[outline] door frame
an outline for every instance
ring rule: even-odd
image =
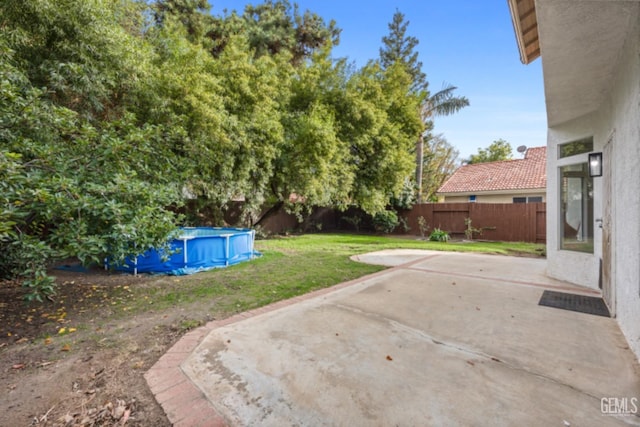
[[[616,308],[615,269],[615,252],[613,249],[613,245],[615,233],[615,222],[612,220],[615,216],[615,186],[612,167],[614,154],[614,143],[615,131],[613,131],[607,140],[603,149],[602,203],[602,290],[603,298],[609,308],[611,316],[615,318]]]

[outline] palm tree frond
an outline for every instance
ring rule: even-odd
[[[444,83],[442,89],[434,94],[428,97],[422,106],[421,114],[424,122],[433,116],[447,116],[455,113],[467,106],[469,106],[469,100],[463,96],[455,96],[454,93],[457,87]]]

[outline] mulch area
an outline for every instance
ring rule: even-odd
[[[135,276],[127,274],[108,272],[95,268],[83,273],[73,271],[53,270],[49,273],[56,277],[57,286],[56,294],[42,303],[36,301],[28,302],[23,298],[28,291],[17,281],[0,281],[0,348],[15,343],[22,343],[52,335],[58,334],[62,328],[69,329],[73,322],[100,314],[107,314],[114,307],[125,303],[130,297],[130,286],[150,280],[150,276],[141,275]]]

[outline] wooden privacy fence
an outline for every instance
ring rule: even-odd
[[[429,203],[414,205],[413,210],[401,212],[400,216],[406,218],[410,229],[406,234],[418,234],[420,229],[418,219],[421,215],[429,227],[427,235],[435,228],[447,231],[452,237],[463,238],[466,228],[465,219],[470,217],[472,227],[483,230],[482,235],[476,238],[489,240],[504,241],[546,243],[546,203],[489,204],[485,203]]]
[[[483,230],[481,235],[474,234],[475,239],[521,242],[546,243],[546,203],[491,204],[485,203],[427,203],[416,205],[410,210],[399,212],[399,218],[404,219],[410,228],[407,232],[401,225],[394,230],[394,234],[421,235],[418,219],[421,215],[428,226],[427,236],[436,228],[446,231],[454,238],[465,238],[465,218],[470,218],[472,227]],[[345,212],[341,212],[328,208],[316,208],[305,224],[300,224],[295,217],[281,210],[261,224],[263,228],[271,233],[280,233],[297,230],[310,231],[374,231],[373,225],[365,213],[353,208]],[[363,218],[357,229],[349,219],[355,217]]]

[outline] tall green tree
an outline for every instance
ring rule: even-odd
[[[456,96],[453,92],[457,89],[455,86],[444,84],[442,89],[433,95],[429,94],[421,107],[421,115],[422,119],[428,131],[420,135],[416,148],[416,171],[417,197],[418,203],[422,202],[424,189],[423,184],[425,180],[424,173],[424,141],[427,140],[427,146],[429,150],[440,145],[438,141],[429,141],[433,138],[431,132],[434,124],[433,121],[435,116],[447,116],[456,113],[470,104],[468,100],[465,96]],[[435,173],[433,183],[440,181],[440,174],[437,169],[435,171],[427,169],[427,173]],[[431,197],[432,185],[429,185],[427,192],[427,200]],[[429,157],[437,154],[430,152]]]
[[[460,153],[446,139],[442,134],[432,136],[425,141],[427,145],[423,161],[424,174],[422,176],[422,183],[423,199],[429,201],[433,202],[437,201],[436,192],[453,173],[459,165],[458,157]]]
[[[126,113],[109,122],[92,120],[66,107],[57,105],[50,99],[51,94],[33,85],[12,52],[11,42],[0,36],[0,93],[0,172],[2,184],[3,213],[0,217],[0,271],[4,277],[21,277],[30,297],[39,299],[54,292],[53,281],[45,272],[51,262],[75,256],[84,263],[101,262],[107,256],[119,263],[126,257],[140,253],[150,247],[162,247],[175,226],[176,218],[169,207],[180,203],[179,191],[167,177],[171,175],[171,163],[156,149],[162,138],[162,131],[153,125],[137,126],[133,117]]]
[[[353,75],[349,82],[349,90],[354,96],[352,109],[344,115],[344,127],[348,132],[356,174],[352,198],[358,206],[371,215],[383,211],[391,198],[398,198],[413,168],[412,153],[411,147],[415,145],[415,136],[421,132],[423,126],[417,113],[420,103],[420,97],[411,90],[412,78],[402,64],[398,63],[382,70],[377,62],[372,62]]]
[[[177,21],[182,25],[186,32],[188,38],[191,42],[200,43],[211,30],[214,20],[210,14],[211,8],[207,0],[158,0],[152,4],[156,24],[162,26],[166,25],[168,21]]]
[[[338,134],[340,117],[336,112],[336,106],[345,95],[344,91],[347,77],[344,61],[333,62],[330,56],[330,48],[327,47],[311,55],[311,60],[299,65],[291,79],[290,96],[282,116],[285,137],[275,163],[275,167],[271,182],[273,208],[285,207],[289,211],[297,214],[301,220],[315,206],[345,207],[348,203],[348,198],[354,177],[353,167],[350,163],[349,143]],[[296,196],[295,201],[291,199],[292,194]]]
[[[140,124],[128,107],[148,76],[151,51],[139,37],[130,32],[134,20],[127,13],[137,10],[131,3],[103,1],[84,2],[62,1],[8,0],[0,4],[0,92],[0,159],[3,188],[3,213],[0,217],[0,270],[4,276],[19,276],[32,291],[29,295],[36,298],[53,291],[52,279],[46,275],[46,267],[53,261],[73,256],[86,263],[101,262],[108,255],[114,262],[141,252],[152,246],[161,247],[178,220],[169,207],[181,204],[180,191],[172,178],[175,171],[170,154],[164,151],[164,129],[151,123]]]
[[[289,53],[293,64],[300,65],[304,59],[309,59],[314,52],[326,47],[338,45],[341,31],[333,20],[326,22],[322,17],[308,10],[301,12],[296,3],[292,6],[289,0],[268,0],[260,4],[254,5],[247,5],[240,15],[235,11],[228,16],[215,18],[215,24],[208,35],[214,42],[213,54],[216,55],[223,50],[231,35],[245,35],[256,56],[275,55],[284,52]]]
[[[497,139],[485,149],[479,148],[477,154],[472,154],[466,163],[470,164],[508,160],[513,158],[512,146],[504,139]]]
[[[47,89],[43,95],[60,106],[64,106],[92,120],[110,119],[118,116],[131,93],[135,93],[138,83],[147,77],[149,53],[146,48],[144,41],[128,32],[132,18],[138,11],[129,1],[117,2],[95,0],[86,4],[71,0],[51,0],[33,1],[5,0],[0,5],[0,19],[4,33],[13,52],[13,58],[35,87]]]
[[[287,104],[290,97],[290,82],[292,73],[288,54],[268,55],[254,58],[248,40],[242,36],[234,36],[216,61],[211,71],[217,77],[221,87],[219,92],[228,118],[224,124],[224,145],[218,147],[215,151],[220,157],[211,174],[196,174],[202,184],[207,183],[211,189],[224,190],[217,200],[220,207],[225,207],[230,200],[244,196],[243,216],[249,224],[253,223],[252,219],[271,196],[271,181],[276,169],[276,162],[284,148],[286,137],[283,121],[284,112],[282,106]],[[205,157],[199,160],[205,170],[212,160]]]
[[[286,0],[272,1],[247,9],[243,15],[209,16],[206,2],[198,0],[161,0],[151,3],[132,0],[79,2],[75,0],[7,0],[0,3],[0,205],[0,273],[5,277],[21,276],[37,297],[52,290],[52,279],[45,274],[50,262],[73,256],[88,264],[108,257],[115,262],[165,244],[170,233],[183,220],[174,213],[188,195],[213,206],[218,223],[231,200],[245,198],[244,220],[254,222],[261,208],[284,206],[303,217],[313,206],[359,207],[372,215],[384,211],[391,197],[399,196],[412,170],[411,143],[425,129],[419,112],[423,93],[412,89],[415,81],[405,64],[399,61],[382,67],[375,61],[358,70],[343,60],[331,59],[339,30],[309,11],[301,13]]]
[[[387,68],[394,64],[399,63],[403,64],[412,79],[411,90],[417,93],[427,91],[428,83],[426,79],[426,75],[422,70],[422,63],[418,58],[418,52],[415,50],[420,41],[416,37],[407,35],[407,31],[410,21],[405,21],[405,15],[396,9],[391,22],[388,24],[389,34],[382,37],[383,46],[379,49],[380,61],[383,68]]]
[[[173,158],[183,172],[179,178],[187,194],[199,200],[193,206],[203,206],[212,215],[209,220],[219,224],[231,200],[245,198],[243,217],[248,218],[270,197],[270,184],[274,169],[274,163],[283,145],[284,131],[281,119],[283,106],[287,104],[292,70],[288,54],[255,56],[245,36],[231,35],[222,51],[215,57],[200,44],[190,42],[185,35],[185,29],[174,23],[158,30],[152,40],[157,53],[155,62],[156,74],[148,83],[147,98],[141,101],[144,120],[162,124],[167,130],[165,143],[171,147]]]
[[[418,112],[423,122],[423,129],[416,134],[416,141],[414,145],[415,153],[415,180],[417,201],[421,203],[423,196],[423,190],[424,140],[430,138],[434,117],[450,115],[469,105],[468,98],[454,95],[455,87],[445,84],[442,89],[434,94],[429,94],[426,76],[422,70],[422,64],[418,59],[418,54],[415,50],[419,42],[417,38],[406,35],[409,21],[405,21],[405,15],[396,10],[392,21],[389,25],[389,34],[383,38],[383,46],[380,50],[380,59],[383,67],[398,63],[403,65],[412,78],[411,90],[420,96],[422,101]]]
[[[410,21],[405,21],[405,16],[397,8],[391,21],[388,25],[389,33],[382,38],[383,46],[379,49],[380,63],[383,69],[388,69],[394,66],[402,66],[411,79],[410,88],[412,93],[422,99],[428,96],[428,83],[426,79],[426,75],[422,70],[422,64],[418,59],[418,53],[415,49],[419,43],[418,39],[412,36],[407,36],[407,29]],[[409,177],[404,179],[405,193],[407,185],[413,186]],[[416,137],[422,134],[427,128],[423,126],[424,127],[417,132]],[[414,143],[415,150],[419,149],[417,143]],[[409,203],[413,203],[413,194]],[[419,115],[419,109],[414,113]]]

